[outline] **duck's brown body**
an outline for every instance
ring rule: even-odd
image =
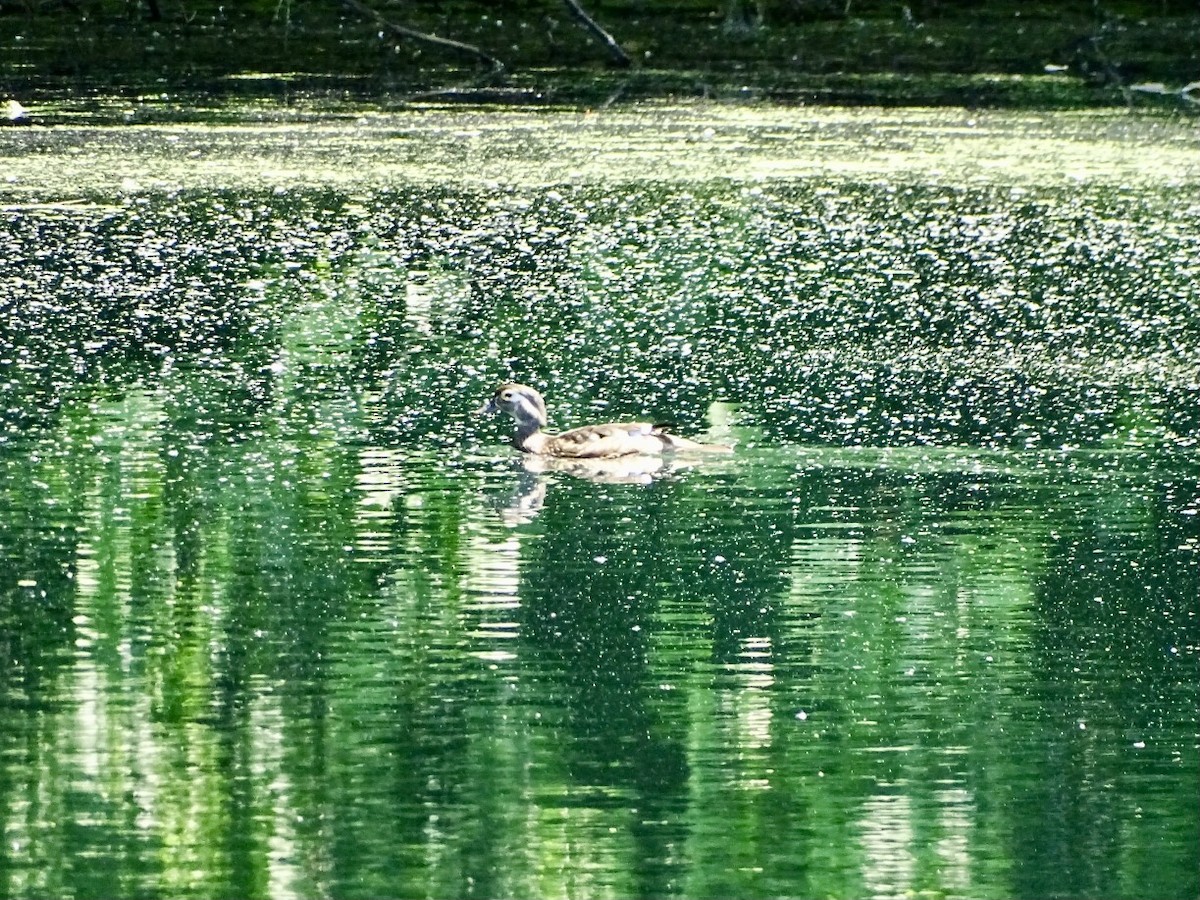
[[[545,402],[534,388],[514,383],[506,383],[499,387],[488,402],[480,409],[480,413],[507,412],[518,423],[513,445],[526,453],[566,459],[609,459],[634,455],[660,455],[671,452],[732,452],[730,447],[703,444],[665,432],[662,428],[647,422],[610,423],[584,426],[557,434],[541,431],[547,423]]]

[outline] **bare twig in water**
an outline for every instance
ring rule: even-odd
[[[506,69],[502,62],[477,46],[419,31],[394,23],[387,19],[379,12],[359,0],[338,0],[343,6],[373,21],[387,32],[399,38],[421,42],[467,54],[490,66],[495,74],[501,73]]]
[[[569,11],[591,35],[607,49],[614,65],[624,68],[631,66],[632,61],[614,37],[595,21],[583,8],[577,0],[564,0]]]

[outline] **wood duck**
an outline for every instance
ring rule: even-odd
[[[647,422],[627,422],[589,425],[554,434],[541,431],[547,424],[546,405],[540,393],[529,386],[509,382],[501,385],[487,402],[478,410],[479,414],[506,412],[517,422],[517,429],[513,443],[520,451],[540,456],[567,459],[610,459],[638,455],[654,456],[673,452],[732,452],[732,447],[699,443],[666,432],[660,427]]]

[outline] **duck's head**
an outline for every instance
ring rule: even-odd
[[[516,383],[506,383],[498,387],[490,399],[478,410],[478,414],[505,412],[514,418],[522,428],[543,427],[547,424],[546,406],[540,393],[532,387]]]

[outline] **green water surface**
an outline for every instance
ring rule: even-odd
[[[1200,155],[1193,123],[1135,116],[695,107],[600,112],[441,112],[199,126],[25,128],[0,131],[0,834],[0,895],[12,897],[733,897],[1194,898],[1200,888]],[[529,464],[506,446],[508,423],[472,414],[498,382],[512,377],[544,390],[556,428],[636,415],[737,446],[734,455],[582,472]]]

